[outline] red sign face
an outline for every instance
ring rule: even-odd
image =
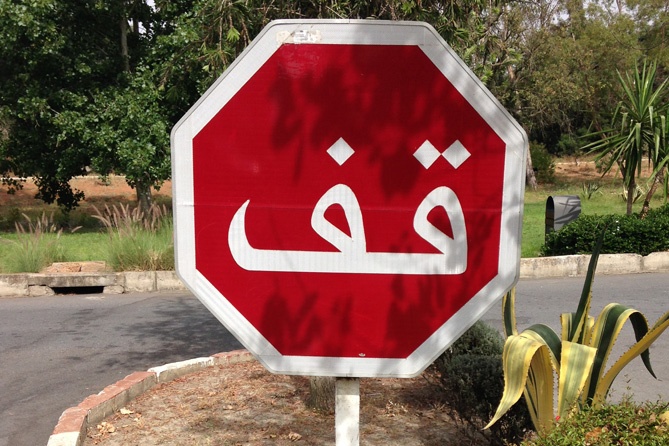
[[[486,119],[457,84],[462,78],[450,79],[419,44],[297,42],[295,38],[279,45],[240,83],[238,87],[207,119],[197,131],[189,130],[189,173],[193,177],[188,194],[188,237],[195,245],[188,263],[206,283],[205,304],[216,308],[218,298],[241,315],[243,328],[232,326],[243,343],[254,344],[242,332],[247,330],[260,335],[264,351],[254,351],[259,357],[284,358],[268,365],[273,370],[304,374],[405,375],[405,371],[377,370],[382,366],[393,368],[420,352],[420,363],[437,355],[448,345],[424,348],[453,332],[462,332],[475,321],[462,315],[482,312],[504,293],[496,283],[505,275],[504,289],[515,282],[501,262],[506,244],[518,242],[518,228],[507,231],[509,198],[504,185],[523,158],[524,146],[511,157],[509,143],[490,125],[499,126],[494,119]],[[175,186],[176,230],[179,242],[179,185]],[[428,366],[411,360],[411,375]],[[285,369],[286,358],[302,358]],[[480,296],[487,287],[499,296]],[[485,304],[473,309],[470,301],[483,300]],[[457,327],[448,326],[450,320],[458,320]],[[514,222],[521,214],[513,208]],[[327,365],[320,368],[312,364],[320,361]],[[518,264],[517,253],[509,262]],[[515,192],[522,202],[522,189]]]

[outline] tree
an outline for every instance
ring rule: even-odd
[[[4,112],[8,138],[0,141],[0,167],[6,180],[12,175],[22,177],[33,176],[38,187],[38,197],[48,203],[55,202],[66,209],[72,209],[83,197],[83,193],[70,188],[69,181],[73,176],[84,174],[97,156],[79,137],[83,130],[80,126],[85,122],[91,123],[92,119],[82,121],[71,118],[93,109],[90,104],[100,102],[92,96],[99,92],[118,87],[121,93],[129,84],[123,80],[128,78],[143,53],[143,37],[139,35],[139,21],[145,20],[150,10],[143,0],[118,0],[111,2],[80,2],[72,0],[43,0],[28,2],[1,0],[0,5],[0,57],[4,62],[0,68],[0,107]]]
[[[0,141],[0,166],[4,177],[17,176],[21,177],[34,176],[38,187],[38,197],[49,203],[55,202],[69,209],[84,195],[80,192],[72,190],[68,183],[70,178],[84,173],[89,161],[88,153],[58,139],[59,131],[54,121],[62,111],[80,107],[86,102],[86,92],[111,81],[117,71],[113,68],[120,63],[120,53],[116,51],[112,28],[108,25],[110,16],[102,3],[46,0],[23,2],[1,0],[0,5],[0,65],[0,108],[4,113],[4,121],[7,125],[7,137]]]
[[[518,46],[522,52],[522,58],[516,66],[514,93],[517,102],[515,106],[520,121],[528,131],[530,138],[544,144],[552,154],[569,155],[579,148],[578,138],[590,127],[599,131],[615,109],[620,88],[615,72],[629,70],[643,55],[643,48],[639,43],[634,21],[628,15],[610,13],[604,3],[589,2],[589,8],[584,8],[580,1],[543,0],[520,5],[517,13],[522,15],[522,23],[519,27],[520,41]]]
[[[656,63],[644,63],[643,66],[624,76],[618,73],[620,83],[624,93],[613,116],[610,128],[587,135],[591,137],[598,137],[598,140],[585,146],[584,149],[598,154],[596,159],[604,161],[604,173],[609,172],[614,165],[618,165],[621,171],[624,185],[627,191],[627,215],[631,215],[637,178],[641,171],[644,154],[652,166],[663,166],[667,157],[667,116],[669,106],[663,101],[668,80],[664,80],[659,86],[655,85],[657,68]]]
[[[63,139],[75,139],[89,151],[91,167],[100,174],[120,173],[124,175],[127,183],[136,190],[138,206],[146,215],[152,203],[151,187],[158,187],[170,176],[169,131],[171,126],[160,103],[159,90],[153,82],[151,72],[142,68],[130,76],[125,87],[112,86],[95,93],[87,107],[80,111],[67,111],[60,114],[57,119]]]
[[[7,0],[0,0],[0,55],[7,64],[0,66],[0,108],[8,138],[0,139],[0,168],[6,179],[12,176],[34,176],[39,189],[38,197],[71,210],[84,195],[70,188],[69,180],[92,166],[102,174],[122,173],[137,190],[139,203],[144,206],[150,202],[151,186],[157,186],[169,176],[167,142],[168,130],[237,56],[270,20],[281,18],[373,18],[393,20],[422,20],[431,23],[478,75],[499,91],[507,89],[508,68],[519,60],[506,19],[515,0],[456,0],[446,3],[434,0],[410,1],[391,0],[363,1],[309,0],[305,1],[225,0],[154,0],[155,9],[150,7],[147,0],[116,0],[108,2],[76,2],[72,0],[39,0],[29,3]],[[129,117],[134,116],[135,128]]]

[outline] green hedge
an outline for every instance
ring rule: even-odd
[[[669,203],[659,208],[651,210],[645,219],[641,219],[636,215],[582,215],[577,219],[557,231],[548,234],[541,255],[549,256],[578,254],[591,254],[597,237],[603,227],[608,225],[601,253],[634,253],[644,255],[656,252],[669,250]]]

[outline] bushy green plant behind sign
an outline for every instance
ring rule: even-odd
[[[634,253],[642,255],[669,250],[669,203],[659,208],[651,210],[643,220],[636,215],[582,215],[577,219],[565,226],[561,230],[547,234],[541,253],[546,256],[585,254],[592,252],[598,235],[603,227],[607,225],[609,229],[604,236],[600,253]]]

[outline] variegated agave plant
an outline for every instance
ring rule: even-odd
[[[516,328],[515,311],[515,289],[506,295],[503,302],[504,323],[507,337],[503,352],[503,367],[505,379],[505,390],[495,415],[487,427],[499,420],[524,394],[536,431],[541,432],[551,428],[556,421],[585,405],[596,407],[604,402],[614,380],[624,367],[635,357],[640,356],[651,375],[655,377],[650,362],[649,347],[669,326],[669,310],[650,328],[644,315],[638,311],[617,303],[608,304],[596,319],[589,315],[593,279],[603,238],[603,233],[599,238],[591,258],[579,304],[576,313],[565,313],[561,315],[562,337],[558,336],[551,328],[543,324],[534,325],[519,333]],[[637,342],[632,346],[607,370],[606,366],[612,347],[622,328],[628,319],[632,324]],[[554,406],[554,373],[557,374],[557,413]]]

